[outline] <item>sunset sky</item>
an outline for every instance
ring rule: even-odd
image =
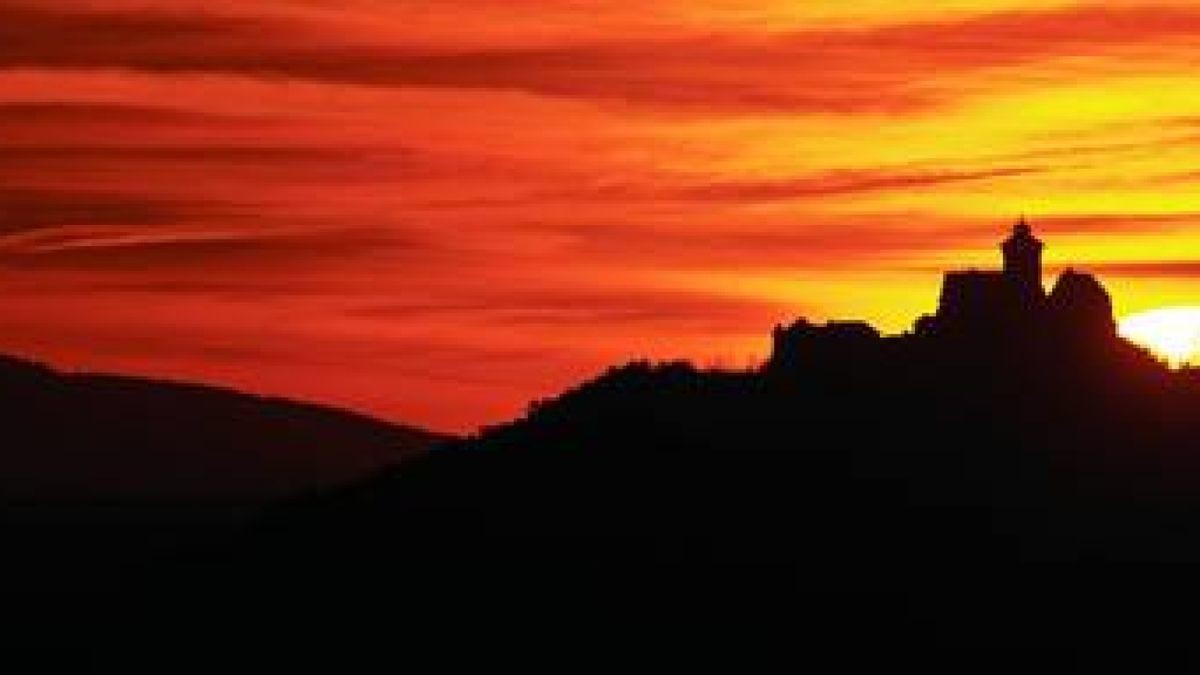
[[[815,319],[859,317],[898,332],[934,306],[942,268],[998,265],[997,243],[1022,213],[1045,241],[1051,270],[1069,263],[1102,275],[1121,314],[1200,300],[1200,7],[1194,2],[981,0],[908,3],[891,0],[0,0],[0,349],[71,368],[168,376],[332,403],[438,429],[464,431],[513,416],[529,401],[630,358],[688,358],[702,364],[744,366],[765,355],[772,324],[802,315]]]

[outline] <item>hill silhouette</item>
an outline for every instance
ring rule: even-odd
[[[388,423],[330,407],[249,395],[214,387],[123,376],[59,372],[25,360],[0,356],[0,427],[5,430],[4,450],[0,451],[0,500],[73,500],[127,498],[219,498],[253,500],[275,499],[360,479],[385,466],[422,453],[446,436]]]
[[[1108,295],[1094,277],[1070,269],[1046,295],[1023,259],[1017,271],[950,273],[939,310],[902,336],[885,337],[860,322],[797,323],[776,329],[774,354],[761,369],[750,372],[702,370],[685,363],[630,363],[529,408],[526,415],[364,481],[278,510],[220,566],[218,587],[247,589],[271,608],[301,587],[306,602],[352,616],[355,597],[440,617],[452,613],[455,631],[529,630],[558,636],[566,625],[592,626],[601,616],[622,625],[667,625],[710,637],[748,630],[759,636],[784,632],[808,649],[929,650],[945,645],[1003,651],[1012,647],[1076,647],[1105,655],[1118,638],[1171,636],[1192,623],[1180,621],[1200,599],[1200,585],[1184,567],[1150,573],[1112,563],[1200,561],[1200,373],[1172,370],[1116,335]],[[1041,250],[1006,244],[1006,256]],[[305,583],[315,577],[338,580],[328,588]]]
[[[323,646],[367,643],[388,654],[396,630],[409,651],[434,639],[438,655],[493,654],[497,645],[541,654],[545,641],[581,654],[670,655],[670,663],[690,662],[722,644],[740,654],[747,645],[811,665],[816,658],[876,666],[963,649],[985,651],[992,660],[1011,650],[1071,650],[1108,663],[1116,649],[1136,666],[1149,639],[1189,641],[1200,588],[1189,566],[1147,570],[1127,563],[1200,562],[1200,376],[1172,372],[1116,337],[1103,344],[940,344],[939,337],[880,338],[876,354],[824,360],[781,371],[738,373],[699,370],[685,363],[629,363],[536,406],[523,418],[444,446],[362,483],[279,506],[248,532],[195,563],[164,571],[142,593],[153,616],[215,617],[273,655],[301,634]],[[266,623],[290,638],[264,644],[255,628]]]
[[[999,665],[999,654],[1013,650],[1066,650],[1108,663],[1125,644],[1132,665],[1144,666],[1147,640],[1190,639],[1200,584],[1186,565],[1148,569],[1125,563],[1200,562],[1200,373],[1173,370],[1115,334],[1108,295],[1095,277],[1066,271],[1047,295],[1040,286],[1040,244],[1020,225],[1005,246],[1004,271],[948,273],[937,314],[921,318],[911,332],[887,338],[863,323],[796,323],[775,328],[772,358],[754,371],[703,370],[686,363],[629,363],[531,407],[522,418],[446,444],[358,483],[278,505],[251,530],[189,563],[162,569],[136,588],[150,615],[219,616],[261,640],[257,626],[268,624],[319,640],[377,635],[385,615],[388,634],[443,638],[453,651],[479,652],[487,636],[511,644],[581,644],[575,658],[630,649],[629,631],[638,632],[641,652],[699,655],[715,644],[786,645],[792,658],[829,657],[879,665],[960,648],[985,650],[990,660],[972,662],[971,672]]]
[[[110,375],[65,373],[22,359],[0,356],[0,541],[0,592],[30,593],[111,590],[115,584],[235,532],[272,501],[359,480],[387,466],[424,453],[447,437],[317,405],[248,395],[213,387]]]

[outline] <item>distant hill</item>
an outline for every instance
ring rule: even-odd
[[[284,497],[360,479],[381,468],[421,454],[448,437],[323,406],[249,395],[221,388],[111,375],[65,373],[18,358],[0,356],[0,493],[0,499],[48,501],[125,498],[208,498],[257,500]]]

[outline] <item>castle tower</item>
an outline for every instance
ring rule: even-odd
[[[1004,262],[1003,274],[1016,282],[1025,301],[1038,302],[1045,298],[1041,275],[1041,257],[1044,246],[1042,242],[1032,235],[1031,228],[1023,217],[1014,227],[1011,236],[1001,244]]]

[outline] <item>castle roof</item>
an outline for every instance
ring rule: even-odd
[[[1008,238],[1002,243],[1002,247],[1006,250],[1012,250],[1018,248],[1033,248],[1040,249],[1044,247],[1043,242],[1035,237],[1032,233],[1032,229],[1023,216],[1014,226],[1012,232]]]

